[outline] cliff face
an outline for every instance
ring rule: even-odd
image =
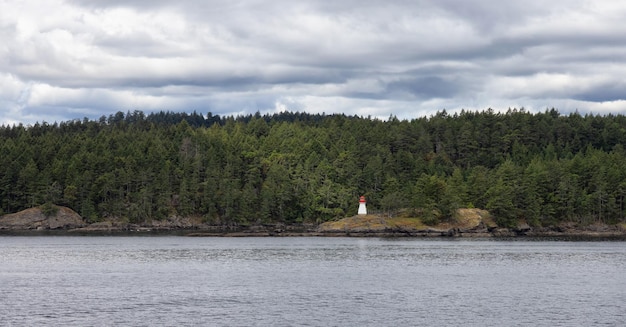
[[[72,210],[65,207],[58,207],[58,212],[47,217],[40,208],[31,208],[16,213],[4,215],[5,216],[0,217],[0,230],[37,230],[60,229],[71,229],[85,226],[86,224],[82,217]]]

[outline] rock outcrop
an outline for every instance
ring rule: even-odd
[[[46,230],[71,229],[86,226],[85,222],[79,214],[68,208],[58,206],[55,213],[46,216],[41,209],[38,207],[27,209],[16,213],[4,215],[0,217],[0,230]]]
[[[523,221],[519,221],[516,227],[508,228],[498,227],[488,211],[472,208],[458,209],[453,219],[431,226],[424,225],[419,218],[401,218],[370,215],[364,215],[349,217],[337,221],[327,222],[319,225],[317,231],[320,235],[327,236],[414,236],[431,237],[435,236],[454,237],[517,237],[521,236],[536,237],[547,237],[614,238],[626,238],[626,223],[611,225],[599,223],[588,225],[581,225],[570,222],[554,226],[540,227],[532,227]]]
[[[490,231],[495,225],[487,211],[478,209],[458,209],[454,221],[448,222],[443,222],[433,226],[424,225],[420,218],[410,218],[388,217],[373,215],[359,215],[342,219],[338,221],[328,222],[322,224],[318,226],[317,232],[327,235],[372,236],[463,236],[483,237],[490,235]]]

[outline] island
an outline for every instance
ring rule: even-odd
[[[534,112],[513,108],[506,111],[497,110],[446,112],[407,120],[291,112],[224,117],[210,113],[140,112],[120,112],[95,120],[87,119],[0,127],[0,230],[86,233],[100,231],[154,232],[159,231],[193,232],[199,235],[293,235],[518,236],[560,234],[621,234],[626,220],[626,128],[626,115],[560,114],[556,109]],[[358,202],[363,198],[368,202],[366,211]]]

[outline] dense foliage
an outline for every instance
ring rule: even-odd
[[[30,126],[0,126],[0,215],[47,203],[66,205],[91,221],[113,216],[138,223],[178,215],[183,216],[198,215],[215,224],[230,224],[319,222],[356,213],[359,194],[368,197],[368,208],[391,214],[402,208],[431,222],[449,218],[457,207],[477,207],[490,210],[500,225],[507,226],[522,218],[532,225],[549,225],[563,221],[586,223],[624,221],[626,186],[626,149],[626,117],[571,114],[563,116],[554,109],[534,114],[523,110],[466,112],[450,115],[445,112],[409,121],[390,117],[387,121],[341,115],[316,115],[296,113],[234,117],[163,112],[146,115],[139,111],[117,114],[94,121],[86,119],[52,124],[40,123]]]

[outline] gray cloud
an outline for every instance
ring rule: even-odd
[[[121,110],[179,110],[235,114],[289,110],[316,112],[340,112],[385,118],[392,114],[405,119],[446,110],[522,107],[535,111],[555,106],[562,111],[622,112],[626,110],[622,78],[626,70],[625,5],[612,1],[567,0],[543,1],[535,0],[496,2],[484,0],[460,1],[453,0],[331,1],[312,0],[303,2],[246,0],[232,1],[114,1],[59,0],[47,2],[10,0],[0,3],[0,123],[48,121],[87,117],[94,118]]]
[[[392,94],[396,92],[406,92],[419,99],[440,98],[447,98],[452,97],[458,94],[462,87],[462,84],[457,81],[444,78],[437,76],[419,76],[408,79],[394,82],[387,84],[388,92]]]
[[[603,85],[595,85],[588,89],[578,93],[572,94],[571,98],[583,101],[596,102],[616,101],[621,100],[626,100],[626,93],[623,91],[626,90],[626,85],[622,82],[614,83]]]

